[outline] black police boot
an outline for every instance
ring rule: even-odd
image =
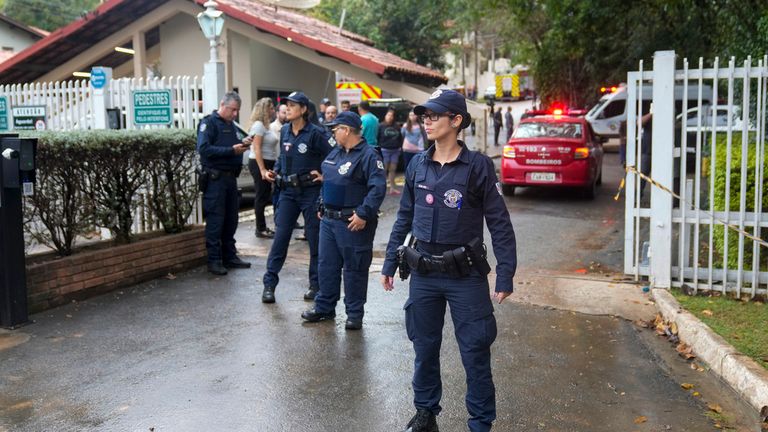
[[[238,257],[234,257],[234,258],[224,263],[224,267],[229,268],[238,268],[242,269],[249,268],[251,267],[251,263],[244,261]]]
[[[262,297],[262,302],[265,303],[275,303],[275,297],[274,293],[275,291],[275,287],[273,287],[265,286],[263,290]]]
[[[362,329],[362,325],[363,325],[362,319],[347,319],[346,323],[345,324],[345,329],[348,330],[358,330]]]
[[[416,415],[408,422],[406,430],[403,432],[439,432],[435,416],[430,410],[418,409]]]
[[[303,297],[305,300],[309,301],[313,301],[315,298],[319,290],[319,288],[315,287],[310,287],[305,293]]]
[[[301,316],[305,321],[310,322],[317,322],[327,320],[333,320],[336,315],[334,311],[325,313],[321,312],[317,312],[314,308],[303,312]]]
[[[220,276],[227,275],[227,269],[219,262],[209,262],[208,265],[208,272],[212,273],[212,274]]]

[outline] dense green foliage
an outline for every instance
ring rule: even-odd
[[[95,226],[108,227],[118,243],[131,242],[135,210],[141,199],[151,210],[150,220],[145,222],[151,227],[157,220],[168,233],[180,232],[184,227],[198,194],[196,185],[191,176],[196,162],[195,132],[190,130],[103,130],[95,131],[51,132],[32,135],[39,137],[37,163],[38,173],[35,194],[25,202],[26,229],[35,240],[54,249],[61,255],[69,255],[77,237]]]
[[[729,209],[734,216],[740,211],[742,166],[742,133],[736,132],[732,134],[729,194]],[[728,153],[727,148],[727,134],[718,134],[715,150],[714,207],[715,211],[724,211],[726,202],[725,198],[727,174],[726,170]],[[755,134],[750,134],[747,145],[746,182],[745,196],[746,200],[745,211],[752,212],[755,208],[755,195],[757,191],[755,170],[756,164],[756,157]],[[738,266],[738,242],[739,234],[732,230],[727,230],[728,267],[735,270]],[[714,248],[721,261],[726,251],[726,229],[721,225],[716,225],[714,231]],[[745,269],[751,270],[753,243],[750,239],[744,238],[743,252]],[[766,201],[768,197],[768,182],[763,181],[761,185],[762,189],[763,202],[759,204],[763,212],[768,211],[768,205]],[[763,249],[760,254],[761,258],[760,267],[768,266],[768,253]],[[763,166],[764,177],[768,172],[768,159],[764,159]],[[753,234],[753,228],[747,226],[746,231]],[[761,230],[760,237],[765,238],[765,230]]]
[[[99,4],[99,0],[4,0],[1,6],[4,14],[22,23],[49,31],[53,31],[70,23],[95,7]]]

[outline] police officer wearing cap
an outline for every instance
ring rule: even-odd
[[[358,330],[362,328],[364,306],[367,296],[368,273],[372,258],[373,241],[377,225],[377,212],[384,198],[386,186],[383,164],[374,148],[368,145],[361,135],[362,122],[358,114],[348,111],[343,113],[326,125],[333,131],[335,140],[338,144],[328,155],[322,164],[322,175],[323,181],[319,214],[322,218],[320,227],[319,264],[319,291],[315,299],[315,307],[302,313],[302,318],[309,322],[315,322],[335,319],[335,308],[340,296],[342,269],[343,273],[347,320],[344,327],[348,330]]]
[[[463,142],[458,140],[458,132],[471,124],[464,97],[453,90],[437,90],[424,105],[415,107],[414,112],[421,117],[429,140],[436,141],[429,149],[415,156],[408,167],[398,215],[391,234],[382,271],[382,283],[385,290],[392,290],[395,272],[400,263],[401,278],[411,272],[409,297],[404,306],[407,332],[415,351],[415,369],[412,383],[416,415],[407,423],[406,432],[438,431],[436,416],[441,410],[440,401],[442,394],[439,358],[445,314],[448,303],[467,379],[466,405],[469,413],[468,427],[472,432],[489,431],[496,416],[495,389],[492,379],[490,349],[497,332],[487,275],[490,270],[482,243],[484,218],[492,239],[493,248],[497,261],[494,300],[500,303],[511,294],[516,266],[516,248],[514,232],[492,161],[487,156],[468,150]],[[402,245],[410,231],[416,242],[414,246]]]
[[[231,92],[224,95],[217,110],[202,119],[198,130],[197,147],[202,168],[200,174],[201,188],[203,192],[203,209],[206,221],[205,235],[208,258],[208,271],[216,275],[226,275],[229,268],[250,268],[251,264],[240,259],[236,254],[234,235],[238,224],[239,202],[237,184],[236,180],[243,166],[242,155],[250,147],[251,139],[243,136],[235,126],[233,122],[240,110],[241,100],[237,93]]]
[[[320,165],[332,148],[329,142],[330,137],[325,129],[312,123],[309,118],[309,99],[301,92],[293,92],[286,99],[287,110],[286,119],[288,123],[281,128],[280,142],[281,152],[273,170],[267,172],[267,180],[275,182],[280,189],[275,219],[276,231],[267,262],[267,270],[263,277],[262,303],[275,303],[275,289],[279,281],[278,275],[286,260],[289,242],[299,214],[303,214],[305,225],[305,231],[310,251],[309,280],[309,290],[303,295],[306,300],[313,300],[319,288],[317,266],[319,221],[316,215],[316,204],[320,191],[321,182]]]

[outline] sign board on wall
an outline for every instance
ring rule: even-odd
[[[9,128],[8,113],[9,115],[9,107],[7,97],[3,96],[0,96],[0,131],[7,131]]]
[[[13,130],[46,130],[46,106],[15,106],[11,109],[13,120]]]
[[[132,102],[133,100],[133,114],[134,124],[138,126],[151,125],[170,125],[173,119],[172,94],[170,90],[148,90],[144,91],[133,91]]]

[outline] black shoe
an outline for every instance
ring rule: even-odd
[[[256,234],[255,234],[257,238],[274,238],[275,232],[269,228],[264,229],[266,230],[260,231],[256,231]]]
[[[209,272],[215,275],[220,276],[227,275],[228,272],[226,268],[219,262],[215,262],[211,263],[208,263],[208,272]]]
[[[326,312],[328,313],[317,312],[314,308],[303,312],[301,316],[305,321],[310,322],[317,322],[327,320],[333,320],[336,316],[335,312]]]
[[[406,430],[403,432],[439,432],[435,416],[430,410],[418,409],[416,415],[408,422]]]
[[[263,290],[262,297],[262,303],[275,303],[275,297],[274,293],[275,291],[275,287],[269,287],[265,286]]]
[[[303,297],[305,300],[309,301],[313,301],[318,293],[319,289],[315,287],[310,287],[305,293]]]
[[[229,268],[239,268],[243,269],[251,267],[251,263],[244,261],[238,257],[236,257],[224,263],[224,267]]]
[[[363,325],[362,319],[359,320],[355,319],[348,319],[345,324],[345,329],[348,330],[358,330],[362,329],[362,325]]]

